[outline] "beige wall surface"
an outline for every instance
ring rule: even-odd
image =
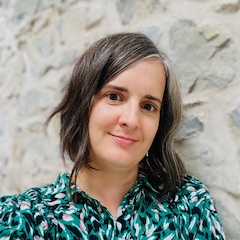
[[[181,84],[185,110],[184,120],[177,137],[176,147],[185,164],[189,173],[201,180],[209,189],[215,201],[228,239],[240,240],[240,69],[240,0],[95,0],[0,0],[0,184],[0,195],[19,193],[33,186],[38,186],[53,182],[60,172],[67,171],[62,162],[59,152],[58,118],[51,123],[46,134],[43,127],[45,120],[62,97],[62,88],[68,80],[76,59],[91,43],[107,34],[123,31],[137,31],[147,34],[161,49],[166,52],[175,64]]]

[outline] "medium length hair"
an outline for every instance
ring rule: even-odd
[[[88,128],[90,111],[90,106],[93,96],[99,92],[102,87],[110,81],[115,76],[139,61],[149,57],[155,57],[159,58],[165,68],[166,84],[160,113],[161,115],[159,125],[157,132],[149,151],[148,157],[144,157],[141,161],[139,167],[139,171],[147,176],[152,185],[158,187],[163,183],[162,195],[170,192],[175,189],[180,183],[185,170],[182,162],[174,149],[174,140],[181,120],[182,110],[181,96],[173,66],[166,54],[160,52],[150,39],[143,34],[139,33],[118,33],[103,38],[94,43],[78,60],[74,68],[69,82],[65,90],[65,95],[60,103],[49,117],[47,123],[57,114],[60,114],[60,119],[61,123],[60,130],[61,152],[64,159],[66,153],[74,163],[70,178],[74,181],[69,185],[76,184],[78,172],[84,167],[91,167],[89,163],[89,132]]]

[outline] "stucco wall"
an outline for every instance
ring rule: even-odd
[[[51,123],[47,135],[42,124],[61,98],[61,90],[67,81],[76,58],[94,41],[107,34],[122,31],[139,31],[146,34],[163,50],[167,53],[176,65],[182,87],[185,110],[185,119],[177,137],[177,148],[189,172],[206,184],[215,200],[228,239],[240,239],[240,76],[239,72],[240,34],[240,0],[96,0],[0,0],[0,191],[0,195],[19,193],[30,187],[53,182],[59,172],[67,171],[60,158],[58,140],[58,120],[56,119]]]

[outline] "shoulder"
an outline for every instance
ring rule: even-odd
[[[209,239],[210,235],[214,239],[225,239],[225,237],[220,219],[219,218],[214,202],[206,186],[202,182],[191,176],[185,176],[182,181],[181,185],[177,190],[173,196],[171,200],[171,204],[178,213],[183,222],[183,225],[188,226],[188,234],[195,238],[204,239]]]
[[[202,211],[202,207],[209,204],[209,208],[213,206],[214,206],[213,200],[206,186],[200,181],[192,176],[186,175],[182,180],[181,186],[177,187],[177,188],[174,194],[172,195],[171,200],[174,205],[179,206],[182,208],[187,209],[191,212],[192,210],[196,211],[200,213]]]
[[[17,194],[12,196],[5,196],[0,198],[0,237],[4,236],[8,236],[12,235],[17,237],[28,238],[27,234],[31,234],[35,226],[39,226],[45,222],[45,225],[47,225],[47,217],[48,213],[52,211],[51,207],[61,204],[61,202],[66,201],[66,196],[68,196],[68,175],[64,174],[60,174],[54,184],[30,189],[21,194]],[[31,231],[27,230],[31,229]]]
[[[186,197],[190,200],[194,201],[198,200],[195,198],[209,197],[211,197],[207,188],[202,182],[195,178],[189,175],[186,175],[182,180],[181,184],[178,188],[177,186],[176,193],[175,191],[176,196],[182,197],[182,196]]]
[[[67,190],[68,182],[68,175],[66,174],[60,174],[57,179],[53,184],[45,185],[47,186],[37,187],[31,188],[24,192],[20,194],[16,194],[11,196],[6,196],[0,197],[0,208],[5,206],[15,206],[15,208],[20,207],[22,203],[23,204],[33,205],[34,204],[39,204],[43,203],[48,202],[54,197],[58,198],[58,194],[62,194],[65,193],[67,194],[68,188]],[[60,195],[59,196],[60,199]]]

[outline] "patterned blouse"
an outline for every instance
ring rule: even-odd
[[[74,188],[77,199],[77,204],[70,200],[68,187],[69,179],[69,175],[61,173],[54,184],[48,186],[29,189],[23,194],[11,196],[7,196],[0,198],[0,239],[67,239],[71,240],[78,239],[103,240],[132,239],[163,240],[196,239],[200,240],[205,239],[225,239],[224,233],[212,199],[205,187],[201,182],[190,176],[186,176],[183,181],[182,185],[173,196],[167,199],[159,201],[156,190],[148,183],[147,178],[143,176],[139,177],[135,184],[126,195],[119,206],[116,218],[115,220],[107,209],[99,202],[93,199],[84,192],[79,189]]]

